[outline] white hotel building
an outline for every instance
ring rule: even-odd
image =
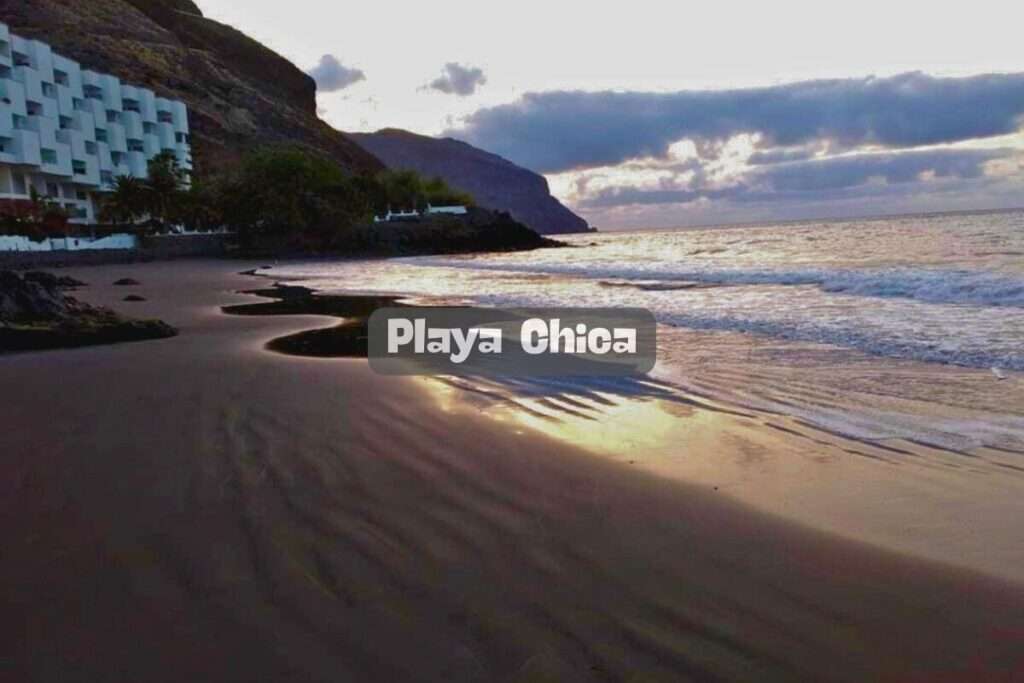
[[[117,177],[124,175],[146,178],[148,160],[165,151],[173,152],[181,168],[192,171],[187,110],[183,103],[158,97],[150,90],[121,83],[118,78],[84,69],[77,63],[53,52],[48,44],[11,34],[6,24],[0,23],[0,205],[6,200],[27,200],[33,186],[39,195],[50,198],[65,208],[76,223],[96,223],[98,194],[111,189]]]

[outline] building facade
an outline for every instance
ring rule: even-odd
[[[148,161],[162,152],[174,153],[180,168],[191,174],[192,167],[187,109],[183,102],[158,97],[150,90],[121,83],[118,78],[82,68],[79,64],[53,52],[48,44],[11,34],[6,24],[0,23],[0,203],[29,200],[33,190],[61,205],[76,223],[95,223],[101,194],[111,190],[118,176],[146,177]]]

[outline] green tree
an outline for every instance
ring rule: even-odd
[[[128,175],[117,176],[114,189],[107,197],[101,210],[103,219],[113,223],[134,224],[147,217],[162,224],[182,222],[189,176],[178,165],[175,155],[170,152],[163,152],[150,160],[147,169],[147,177],[143,179]]]
[[[343,185],[345,177],[339,166],[325,159],[294,149],[275,149],[257,151],[246,158],[236,176],[224,185],[226,220],[230,226],[240,230],[250,230],[257,233],[276,234],[292,232],[308,228],[315,217],[316,205],[314,198],[328,188]]]
[[[216,178],[194,183],[187,190],[179,193],[173,214],[173,222],[181,224],[192,231],[210,231],[218,229],[225,225],[223,194],[224,190]]]
[[[451,188],[441,177],[435,176],[424,181],[422,185],[422,191],[428,203],[436,206],[447,205],[459,205],[470,206],[474,204],[473,198],[467,193]]]
[[[165,206],[176,209],[164,211],[166,217],[195,229],[226,227],[236,233],[241,246],[272,249],[335,250],[358,249],[371,243],[377,233],[372,225],[373,216],[386,211],[389,206],[394,209],[424,209],[427,204],[472,203],[471,197],[452,189],[438,177],[426,180],[413,171],[387,171],[374,175],[347,175],[335,161],[303,149],[287,147],[269,147],[252,152],[229,172],[216,178],[207,178],[184,191],[175,189],[172,164],[151,173],[151,182],[164,186]],[[154,202],[153,214],[160,211],[160,202]],[[155,182],[160,178],[168,178],[163,184]]]
[[[187,188],[188,176],[178,164],[176,156],[171,152],[162,152],[151,159],[148,163],[145,185],[147,198],[147,212],[150,217],[164,224],[176,222],[181,213],[180,206],[184,200],[183,195]]]
[[[116,178],[113,191],[107,195],[101,209],[101,216],[104,221],[120,224],[135,224],[148,213],[149,207],[148,191],[144,181],[133,176],[123,175]]]

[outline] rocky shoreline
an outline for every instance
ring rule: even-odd
[[[271,316],[278,315],[324,315],[338,318],[342,321],[336,326],[295,333],[274,339],[267,344],[266,349],[288,355],[328,358],[366,358],[368,350],[368,319],[377,308],[406,306],[399,297],[366,295],[322,295],[308,287],[275,284],[271,287],[243,292],[274,300],[265,302],[227,306],[222,308],[224,313],[235,315]],[[251,270],[242,274],[255,275]]]
[[[80,281],[39,271],[23,273],[0,271],[0,353],[76,347],[166,338],[177,335],[176,329],[160,320],[141,320],[126,318],[109,309],[83,303],[66,293],[86,285]]]

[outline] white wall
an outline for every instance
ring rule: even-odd
[[[108,250],[127,249],[133,249],[138,246],[136,236],[129,234],[115,234],[97,239],[85,238],[51,238],[36,242],[23,236],[0,235],[0,251],[60,251],[65,250],[72,251],[102,249]]]

